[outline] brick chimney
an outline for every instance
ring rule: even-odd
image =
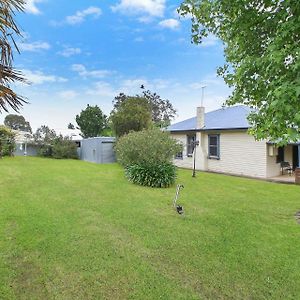
[[[203,128],[205,125],[205,107],[201,106],[202,107],[197,107],[197,118],[196,116],[197,121],[196,128],[199,129]]]

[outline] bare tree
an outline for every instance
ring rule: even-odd
[[[9,107],[16,111],[25,103],[28,103],[24,98],[18,95],[11,89],[10,85],[15,82],[24,82],[26,81],[22,75],[21,72],[14,69],[12,64],[13,60],[13,47],[19,52],[19,51],[14,39],[14,36],[21,36],[21,33],[14,19],[15,17],[15,12],[22,12],[24,9],[25,0],[0,0],[0,114],[3,110],[7,112]]]

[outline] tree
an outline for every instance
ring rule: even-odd
[[[87,105],[86,109],[81,111],[80,115],[76,115],[76,121],[82,133],[82,136],[86,138],[100,136],[107,125],[107,119],[106,115],[104,115],[102,111],[97,105],[93,106]]]
[[[150,106],[152,116],[152,120],[157,127],[167,127],[170,123],[172,119],[176,116],[176,110],[173,106],[170,101],[166,99],[162,99],[157,93],[154,93],[149,90],[145,90],[144,86],[142,84],[141,89],[143,90],[141,95],[137,95],[136,97],[141,98],[145,98]],[[115,110],[130,96],[125,95],[124,93],[120,93],[119,95],[115,97],[113,102]]]
[[[251,0],[247,1],[239,0],[185,0],[178,11],[183,15],[192,15],[192,39],[195,44],[201,43],[202,39],[210,34],[214,34],[224,42],[226,64],[218,69],[218,73],[233,90],[232,94],[226,102],[230,105],[241,103],[255,108],[249,118],[252,125],[252,132],[257,139],[269,139],[282,144],[299,139],[300,117],[300,62],[299,58],[300,52],[300,8],[299,1],[291,0]]]
[[[130,97],[126,96],[126,99],[117,105],[112,112],[110,117],[112,124],[113,129],[117,136],[119,137],[132,131],[140,131],[144,129],[150,128],[152,123],[151,118],[151,109],[149,104],[145,98],[135,97]]]
[[[6,116],[4,120],[4,125],[14,130],[18,130],[27,132],[32,133],[32,131],[29,121],[28,123],[22,115],[20,115],[10,114]]]
[[[11,83],[18,82],[25,82],[25,80],[20,72],[15,70],[12,65],[13,57],[13,46],[15,46],[16,50],[19,51],[14,40],[14,35],[18,36],[22,35],[20,31],[14,20],[15,15],[15,11],[23,11],[25,2],[24,0],[1,0],[0,3],[0,113],[2,110],[7,111],[10,106],[13,110],[18,111],[19,107],[26,103],[25,99],[15,93],[10,87]]]
[[[12,131],[12,130],[2,125],[0,125],[0,158],[5,155],[12,156],[15,148],[15,135]]]
[[[40,126],[33,135],[34,141],[40,144],[49,144],[57,137],[56,132],[52,129],[45,125]]]
[[[75,128],[75,126],[71,123],[68,124],[68,129],[74,130]]]

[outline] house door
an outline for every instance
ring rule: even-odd
[[[299,159],[298,150],[298,146],[293,146],[293,168],[295,171],[295,168],[299,166]]]

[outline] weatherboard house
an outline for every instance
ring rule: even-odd
[[[293,169],[300,167],[299,163],[300,151],[300,143],[290,144],[284,147],[277,147],[273,144],[265,140],[257,141],[247,132],[250,127],[247,117],[251,111],[249,107],[245,106],[232,106],[205,113],[205,107],[198,107],[196,117],[191,118],[172,125],[167,128],[173,137],[182,143],[184,147],[182,152],[178,153],[175,159],[175,164],[180,167],[189,168],[193,168],[194,156],[196,169],[207,171],[262,178],[269,178],[280,176],[282,172],[282,162],[288,162]]]

